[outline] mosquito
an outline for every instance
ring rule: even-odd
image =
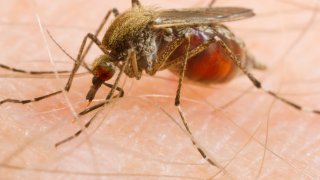
[[[247,49],[241,39],[237,37],[222,23],[254,17],[254,12],[250,9],[239,7],[220,7],[177,9],[157,10],[142,6],[139,0],[132,0],[132,8],[120,14],[117,9],[109,10],[95,34],[89,33],[85,36],[81,45],[69,78],[63,90],[69,92],[74,77],[81,65],[93,74],[92,84],[86,96],[88,103],[92,102],[97,92],[102,85],[108,86],[110,89],[105,102],[91,106],[79,113],[79,117],[107,104],[112,99],[124,96],[124,91],[118,85],[122,75],[140,80],[143,73],[153,76],[159,71],[169,70],[179,77],[178,85],[174,103],[177,108],[186,131],[193,137],[180,105],[181,90],[184,78],[205,84],[212,83],[226,83],[240,74],[246,75],[256,88],[260,89],[270,95],[297,110],[320,114],[319,110],[303,107],[280,96],[274,92],[264,88],[259,80],[248,71],[252,69],[265,69],[265,66],[256,61]],[[61,93],[63,91],[58,91],[31,99],[23,100],[9,98],[0,101],[0,105],[7,103],[17,103],[24,104],[42,100]],[[103,52],[94,61],[91,68],[83,61],[93,43]],[[210,164],[219,168],[217,163],[207,155],[195,140],[191,138],[192,143],[200,154]],[[105,33],[102,41],[97,38],[112,13],[116,17]],[[1,68],[17,72],[33,74],[46,74],[51,72],[26,71],[0,64]],[[71,136],[55,144],[56,148],[80,135],[84,131],[81,129]],[[114,84],[105,83],[117,73]],[[89,127],[93,119],[84,124],[85,129]],[[65,70],[59,73],[66,73]],[[119,92],[116,96],[115,91]]]

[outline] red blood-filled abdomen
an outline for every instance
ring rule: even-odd
[[[207,49],[195,56],[189,59],[187,63],[187,68],[185,73],[185,77],[191,80],[203,83],[221,83],[226,82],[233,78],[239,71],[230,58],[225,52],[223,48],[216,43],[210,45]],[[228,29],[224,29],[229,33],[231,33],[227,35],[232,35],[231,37],[220,33],[215,35],[220,37],[228,46],[235,55],[242,61],[244,61],[245,51],[243,45],[236,40],[232,33]],[[198,46],[208,39],[208,35],[202,32],[191,35],[189,51]],[[184,55],[184,50],[185,44],[179,47],[170,57],[178,57]],[[180,74],[179,73],[181,69],[181,65],[177,65],[169,69],[176,74]]]

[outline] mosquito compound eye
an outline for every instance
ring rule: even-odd
[[[103,55],[96,59],[93,65],[93,72],[94,76],[104,81],[106,81],[112,78],[115,72],[115,67],[113,63],[108,61],[108,59],[106,55]]]
[[[90,102],[92,101],[95,96],[96,93],[103,83],[103,82],[108,80],[112,78],[115,72],[115,67],[113,63],[112,62],[108,62],[107,56],[106,55],[102,55],[104,56],[101,56],[95,60],[93,65],[93,69],[92,71],[94,76],[92,79],[92,85],[90,88],[90,89],[87,94],[86,99]]]
[[[105,64],[101,64],[95,68],[93,72],[95,76],[105,81],[111,79],[113,76],[115,72],[114,67],[114,66],[110,64],[112,63],[103,63]]]

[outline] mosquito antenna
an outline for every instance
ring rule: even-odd
[[[50,30],[46,30],[50,38],[59,49],[73,61],[76,62],[76,60],[62,47],[53,37],[49,31]],[[92,72],[92,71],[88,66],[86,63],[81,64],[90,72]]]

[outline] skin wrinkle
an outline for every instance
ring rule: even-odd
[[[108,176],[107,173],[119,174],[119,178],[125,178],[125,174],[157,174],[198,178],[209,178],[219,171],[206,163],[192,145],[189,138],[158,106],[162,108],[181,124],[178,113],[173,105],[178,79],[165,70],[157,75],[171,80],[144,76],[138,81],[127,79],[124,88],[126,97],[101,112],[86,133],[57,149],[53,148],[56,142],[71,135],[79,129],[78,123],[71,123],[74,119],[68,110],[64,97],[60,95],[40,102],[26,105],[6,104],[0,107],[0,163],[23,168],[11,168],[0,166],[0,177],[6,179],[31,178],[52,179],[57,176],[65,178],[97,179],[91,174],[98,173]],[[311,179],[319,178],[320,154],[319,139],[320,117],[313,114],[300,112],[284,104],[253,88],[241,98],[227,107],[219,108],[252,86],[247,78],[240,77],[227,84],[207,87],[187,82],[183,85],[182,100],[182,108],[195,138],[221,165],[227,164],[235,154],[239,153],[226,169],[229,174],[223,178],[252,179],[257,177],[264,151],[267,119],[269,123],[268,143],[260,178]],[[296,5],[297,1],[269,1],[257,2],[250,0],[244,2],[219,0],[216,5],[242,6],[254,9],[257,15],[251,19],[228,23],[236,35],[243,39],[251,53],[260,61],[268,65],[268,70],[261,72],[253,71],[267,88],[279,92],[299,104],[319,109],[319,93],[303,94],[309,92],[318,92],[319,58],[316,44],[317,30],[320,26],[318,17],[292,51],[283,59],[279,59],[287,50],[311,17],[314,7],[313,1],[306,1],[301,7]],[[18,26],[0,25],[2,33],[0,63],[22,69],[33,70],[52,70],[41,34],[35,19],[31,1],[27,0],[22,3],[16,1],[1,2],[0,15],[8,22],[31,22],[30,25]],[[95,29],[112,5],[117,7],[121,13],[131,5],[129,1],[104,1],[96,0],[91,2],[79,1],[66,2],[62,1],[36,1],[39,16],[57,42],[75,58],[87,29]],[[0,98],[31,98],[53,92],[62,88],[67,79],[62,76],[62,80],[34,78],[0,78]],[[85,96],[91,85],[91,75],[81,75],[75,79],[68,96],[76,111],[79,112],[86,107]],[[142,5],[170,8],[204,6],[209,2],[201,1],[197,3],[190,0],[183,3],[176,1],[141,1]],[[50,49],[54,60],[63,60],[68,63],[56,63],[58,70],[71,70],[73,63],[48,39]],[[87,57],[85,62],[90,62],[102,53],[95,46]],[[96,99],[104,99],[109,89],[103,87],[98,93]],[[83,125],[95,114],[91,113],[80,119],[79,123]],[[23,63],[25,59],[41,59],[44,63],[31,62]],[[26,170],[28,169],[47,169],[54,173]],[[83,172],[83,174],[60,173],[63,171]],[[1,69],[0,74],[15,74]],[[85,29],[74,29],[74,27],[85,27]],[[47,23],[55,28],[47,27]],[[249,139],[248,145],[243,148]]]

